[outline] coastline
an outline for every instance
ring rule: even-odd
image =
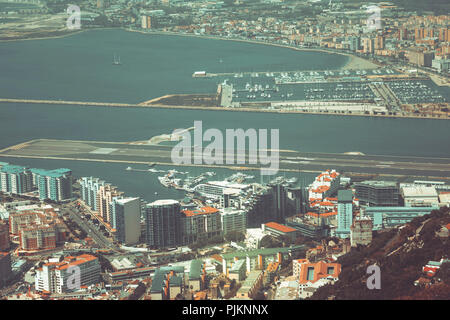
[[[199,35],[195,34],[181,33],[165,31],[157,31],[147,32],[136,30],[121,28],[123,30],[129,32],[134,32],[149,35],[166,35],[177,36],[192,37],[216,40],[231,41],[242,42],[246,43],[272,46],[284,48],[299,51],[304,51],[321,52],[331,54],[335,54],[347,56],[349,59],[344,65],[336,70],[365,69],[372,69],[379,68],[380,66],[368,60],[354,55],[350,53],[344,52],[338,52],[326,50],[325,48],[300,48],[285,44],[280,44],[256,40],[246,39],[225,38],[223,37],[211,35]]]
[[[165,35],[189,37],[193,37],[206,39],[230,41],[243,42],[253,44],[267,45],[299,51],[305,51],[322,52],[330,54],[337,54],[347,56],[348,60],[344,65],[336,70],[365,69],[374,69],[380,67],[380,66],[368,60],[346,52],[338,52],[326,50],[325,48],[300,48],[285,44],[280,44],[256,40],[246,39],[225,38],[223,37],[211,35],[202,35],[165,31],[157,31],[147,32],[121,27],[106,27],[108,28],[103,28],[81,29],[77,31],[70,32],[60,35],[53,35],[38,37],[29,37],[13,39],[0,39],[0,43],[5,42],[21,41],[38,40],[55,39],[67,37],[91,30],[111,30],[116,29],[148,35]]]
[[[444,114],[440,116],[435,115],[427,116],[420,114],[398,114],[394,115],[384,114],[377,114],[354,113],[348,112],[344,113],[336,112],[307,111],[288,109],[269,109],[253,107],[245,107],[233,108],[217,106],[197,105],[193,105],[178,103],[171,104],[160,103],[161,99],[179,96],[181,94],[166,94],[166,95],[137,103],[118,103],[114,102],[110,103],[103,102],[47,100],[43,99],[6,99],[0,98],[0,103],[15,103],[38,104],[65,105],[88,106],[119,107],[129,107],[140,108],[145,107],[149,108],[170,109],[186,109],[195,110],[218,111],[256,112],[296,114],[322,115],[337,116],[349,116],[383,118],[400,118],[450,120],[449,116]],[[193,37],[217,40],[223,40],[245,42],[253,44],[267,45],[300,51],[309,51],[324,52],[330,54],[338,54],[348,56],[348,61],[338,70],[345,69],[355,69],[364,68],[370,64],[376,66],[373,63],[360,57],[344,52],[332,52],[328,50],[319,48],[299,48],[288,45],[266,42],[255,40],[227,38],[209,35],[203,35],[179,33],[175,32],[157,31],[150,32],[121,28],[97,28],[95,29],[84,29],[62,35],[52,37],[9,40],[0,40],[0,42],[7,41],[35,40],[66,37],[90,30],[114,30],[119,29],[130,32],[135,32],[148,35],[160,35],[165,36],[169,35],[176,36]]]
[[[81,29],[77,31],[68,31],[63,34],[59,35],[54,35],[39,37],[16,38],[10,39],[0,39],[0,43],[5,42],[14,42],[21,41],[40,40],[55,39],[68,37],[77,34],[87,31],[89,30],[87,29]],[[59,31],[54,31],[57,32]]]

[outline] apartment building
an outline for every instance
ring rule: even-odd
[[[100,275],[101,269],[99,261],[97,257],[85,254],[76,257],[70,256],[66,257],[60,262],[50,262],[46,263],[36,271],[35,282],[35,287],[36,291],[55,293],[62,293],[80,290],[73,285],[77,283],[72,281],[73,275],[77,273],[72,270],[79,270],[79,283],[80,287],[98,283],[101,280]]]

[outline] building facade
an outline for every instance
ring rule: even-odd
[[[400,203],[400,196],[398,184],[396,182],[386,181],[364,181],[355,184],[355,195],[359,200],[361,205],[380,206],[398,206]]]
[[[18,194],[22,194],[30,192],[33,190],[33,181],[32,174],[29,168],[15,165],[5,164],[0,169],[0,191],[5,193]]]
[[[140,204],[140,198],[113,198],[111,205],[111,218],[110,223],[113,229],[115,229],[115,238],[120,242],[126,244],[134,244],[138,243],[141,232],[140,221],[140,215],[141,211]]]
[[[373,225],[372,221],[370,217],[357,217],[350,228],[350,239],[352,247],[356,247],[358,244],[363,245],[367,245],[371,243],[372,239],[372,233]]]
[[[146,243],[152,247],[163,248],[179,246],[182,242],[181,225],[181,210],[180,203],[175,200],[158,200],[146,205]]]
[[[435,187],[431,186],[424,186],[417,185],[413,186],[403,186],[401,189],[401,193],[404,201],[404,205],[409,207],[418,206],[438,206],[439,204],[438,194]]]
[[[70,256],[65,258],[60,262],[51,262],[44,264],[41,268],[36,271],[35,282],[35,287],[36,291],[55,293],[62,293],[76,291],[80,289],[73,286],[72,280],[74,272],[72,270],[79,267],[79,283],[80,287],[98,283],[100,280],[101,267],[98,258],[94,256],[85,254],[75,257]]]
[[[39,212],[28,211],[11,214],[9,218],[9,226],[11,234],[19,236],[20,250],[30,250],[28,251],[53,249],[62,244],[67,238],[68,231],[64,223],[60,220],[55,212],[49,210],[47,211],[44,210]]]
[[[243,210],[240,210],[228,207],[223,209],[220,211],[221,219],[222,231],[224,236],[231,232],[239,232],[245,235],[247,226],[247,212]]]
[[[185,210],[181,211],[181,226],[182,244],[186,245],[194,243],[198,241],[207,241],[215,237],[222,235],[222,228],[220,211],[218,209],[210,207],[203,207],[195,210]]]
[[[101,186],[105,186],[106,182],[98,178],[88,177],[82,177],[80,181],[81,191],[81,198],[89,207],[95,211],[99,211],[97,198],[98,192]]]
[[[436,206],[431,206],[429,207],[367,207],[363,209],[364,215],[370,217],[373,223],[373,230],[377,230],[404,224],[409,222],[416,217],[425,215],[430,213],[431,211],[440,209]]]
[[[350,235],[350,227],[353,221],[353,195],[351,190],[339,190],[338,193],[338,224],[336,232],[336,235],[341,238],[348,238]]]
[[[72,186],[73,182],[72,177],[72,171],[69,169],[61,168],[53,170],[35,169],[31,169],[35,181],[39,192],[39,199],[44,200],[49,199],[57,202],[72,199]]]
[[[0,251],[8,251],[10,248],[9,227],[6,221],[4,221],[0,220]]]
[[[7,282],[10,278],[12,274],[11,261],[10,253],[8,252],[0,252],[0,288],[2,288]]]

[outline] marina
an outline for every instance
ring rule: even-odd
[[[314,71],[252,73],[248,75],[237,73],[232,76],[216,75],[222,94],[221,106],[240,107],[251,105],[258,105],[262,107],[287,106],[297,106],[302,107],[319,102],[335,102],[366,103],[372,110],[362,110],[349,105],[348,111],[373,111],[377,109],[385,112],[394,111],[400,111],[399,104],[438,103],[448,103],[448,101],[434,84],[429,79],[412,75],[401,74],[390,69],[370,69],[368,70]],[[381,86],[384,92],[380,92]]]

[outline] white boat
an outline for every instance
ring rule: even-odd
[[[113,65],[121,65],[120,58],[120,56],[117,57],[119,58],[116,58],[116,54],[114,54],[113,63]]]
[[[170,186],[170,179],[165,176],[162,176],[158,177],[158,179],[163,186],[168,187]]]

